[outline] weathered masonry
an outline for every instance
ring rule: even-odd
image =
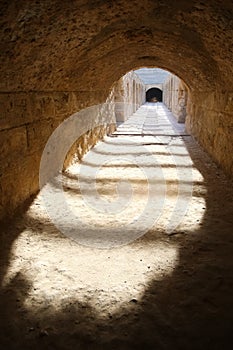
[[[124,115],[144,102],[140,92],[142,85],[138,80],[134,80],[133,93],[129,88],[127,97],[120,85],[114,88],[114,84],[129,71],[143,67],[159,67],[175,74],[184,81],[187,92],[186,128],[231,178],[233,173],[233,144],[232,140],[233,120],[233,80],[232,25],[233,7],[232,0],[219,4],[217,0],[184,2],[146,0],[142,2],[136,1],[80,1],[64,2],[56,0],[50,1],[33,1],[1,1],[0,23],[1,27],[0,74],[0,140],[1,144],[0,201],[0,218],[12,213],[17,206],[38,190],[38,174],[41,155],[48,138],[56,127],[69,116],[86,107],[110,101],[113,96],[120,101],[127,98],[131,104],[128,111],[116,110],[117,118],[124,119]],[[89,136],[91,144],[114,126],[105,121],[104,130],[97,130]],[[182,120],[182,103],[180,103],[179,116]],[[178,99],[183,99],[181,88]],[[120,84],[128,84],[123,78]],[[174,103],[170,101],[170,107],[174,109]],[[111,93],[113,86],[116,94]]]

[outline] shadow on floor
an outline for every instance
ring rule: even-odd
[[[172,274],[165,276],[160,280],[151,280],[140,298],[127,301],[114,313],[109,314],[108,319],[100,317],[97,311],[91,306],[91,302],[83,303],[74,297],[65,299],[58,309],[50,299],[44,300],[43,310],[39,313],[25,304],[33,286],[25,271],[18,272],[8,283],[4,283],[8,268],[12,262],[11,250],[20,234],[25,228],[25,222],[19,217],[11,227],[4,226],[1,235],[1,257],[0,342],[2,349],[138,349],[209,349],[213,350],[230,349],[233,343],[233,299],[232,295],[233,287],[233,238],[232,234],[233,222],[233,215],[232,187],[218,168],[206,158],[192,151],[192,143],[187,143],[193,162],[204,178],[206,208],[205,214],[198,230],[175,234],[169,238],[154,232],[149,232],[132,245],[132,249],[138,245],[148,244],[150,240],[165,240],[166,245],[179,245],[179,261]],[[52,224],[48,222],[39,222],[32,218],[27,229],[33,231],[33,227],[37,227],[38,235],[51,231]],[[51,239],[56,239],[57,232]]]

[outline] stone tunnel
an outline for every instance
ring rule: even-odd
[[[163,96],[162,90],[158,88],[153,88],[149,89],[146,93],[146,101],[149,102],[154,102],[152,101],[158,102],[162,102],[163,98],[162,96]]]
[[[55,0],[47,1],[35,0],[7,1],[1,0],[0,101],[0,154],[1,286],[0,346],[7,349],[88,349],[223,349],[232,347],[233,337],[232,260],[233,196],[233,79],[233,5],[232,1],[165,1],[161,0],[129,1],[81,0],[65,1]],[[145,84],[135,72],[142,67],[163,69],[171,73],[164,84],[163,97],[147,105]],[[128,231],[129,243],[100,250],[103,235],[117,222],[120,226],[112,233],[120,243],[122,232]],[[74,213],[67,217],[67,207],[60,211],[57,228],[49,218],[48,211],[58,212],[65,198],[70,204]],[[96,238],[94,246],[82,244],[86,238],[77,243],[73,238],[78,229],[88,233],[88,239]],[[47,193],[55,195],[45,210],[42,198],[44,187],[51,178],[56,179],[52,181]],[[146,192],[145,183],[148,187],[150,205],[146,204],[146,214],[138,225],[137,220]],[[99,169],[99,162],[104,165],[103,176],[94,188],[92,178],[94,168]],[[99,192],[103,198],[101,215],[93,209]],[[141,180],[140,166],[129,165],[135,154],[147,180]],[[54,145],[49,145],[52,135],[56,146],[64,155],[62,161],[54,152]],[[124,214],[119,214],[135,194],[135,204]],[[86,194],[87,210],[77,201],[83,190]],[[85,223],[74,225],[76,212],[85,217]],[[165,232],[169,214],[176,224]],[[39,178],[43,163],[46,170],[45,178]],[[70,237],[62,234],[64,227],[69,227]],[[155,198],[163,198],[166,204],[155,203]],[[62,187],[65,194],[64,198],[57,195]],[[146,224],[155,216],[157,224]],[[81,179],[80,188],[76,188],[76,178]],[[128,229],[126,223],[129,218],[133,218]],[[132,189],[130,193],[127,181],[131,181]],[[143,234],[133,236],[139,228]],[[108,157],[116,155],[112,164]],[[105,224],[105,213],[110,216]],[[86,221],[91,228],[86,231]],[[111,210],[116,210],[117,219]],[[65,126],[59,134],[61,125]]]

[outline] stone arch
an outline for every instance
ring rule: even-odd
[[[149,102],[162,102],[163,98],[163,91],[161,89],[157,88],[150,88],[150,89],[146,91],[146,101]]]
[[[4,196],[1,192],[0,212],[3,207],[16,207],[23,198],[27,198],[38,190],[38,171],[41,154],[48,138],[58,124],[72,114],[88,106],[105,102],[108,98],[112,85],[128,72],[143,67],[158,67],[169,71],[183,80],[188,87],[188,95],[186,128],[225,170],[232,177],[233,159],[225,156],[233,153],[233,148],[231,130],[233,75],[232,37],[229,32],[233,13],[232,2],[226,0],[221,7],[213,0],[206,2],[181,2],[167,1],[165,6],[161,1],[149,0],[145,3],[141,2],[116,1],[110,4],[106,1],[88,2],[75,0],[69,3],[56,0],[51,2],[23,1],[2,1],[0,23],[2,30],[0,34],[1,45],[0,94],[1,121],[2,161],[3,166],[0,189],[4,187]],[[5,165],[6,157],[10,166]]]

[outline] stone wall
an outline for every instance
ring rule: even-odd
[[[37,192],[39,188],[38,182],[40,161],[43,150],[49,137],[59,124],[68,117],[79,110],[91,105],[98,105],[101,101],[105,102],[108,92],[102,91],[89,93],[85,92],[74,92],[58,92],[4,93],[0,93],[0,145],[1,149],[0,162],[0,218],[11,215],[15,208],[33,194]],[[92,144],[102,137],[104,132],[108,132],[109,128],[114,129],[106,120],[101,130],[96,130],[96,135],[88,138]],[[84,153],[88,148],[86,143],[82,142],[80,155]],[[109,103],[113,102],[114,97],[112,95]],[[100,116],[97,112],[96,116],[98,125],[98,119]]]
[[[233,178],[233,116],[232,118],[233,110],[233,92],[217,90],[215,92],[209,93],[201,93],[201,94],[193,92],[188,99],[186,124],[186,128],[197,140],[200,144],[210,155],[224,170],[230,178]]]
[[[0,163],[0,218],[5,213],[11,213],[14,208],[38,189],[38,170],[42,151],[49,136],[58,125],[69,116],[89,106],[104,103],[108,97],[111,86],[130,70],[145,67],[159,67],[174,73],[185,81],[189,90],[188,114],[187,127],[226,172],[232,176],[232,113],[233,69],[232,36],[230,32],[233,10],[231,0],[226,0],[220,7],[216,0],[200,1],[183,1],[177,2],[170,0],[163,2],[158,0],[134,1],[85,1],[75,0],[68,2],[57,0],[47,1],[5,0],[1,2],[0,24],[1,28],[0,35],[1,48],[0,53],[0,123],[1,158]],[[179,119],[184,120],[185,89],[181,88],[175,89],[178,100],[182,101],[181,105],[175,105],[168,96],[167,103]],[[139,94],[135,94],[132,110],[126,111],[129,115],[140,102]],[[116,101],[123,102],[130,99],[122,99],[122,88],[116,88],[118,95]],[[134,91],[142,88],[135,83]]]
[[[186,114],[188,91],[184,83],[177,76],[170,74],[163,85],[163,101],[166,106],[171,110],[179,123],[183,123],[185,122]]]
[[[143,86],[140,80],[135,74],[130,72],[114,84],[113,88],[110,93],[106,91],[78,92],[62,92],[0,93],[0,145],[1,149],[0,164],[0,218],[11,216],[15,209],[27,199],[39,190],[39,168],[42,153],[48,139],[53,132],[62,122],[75,113],[79,116],[78,111],[84,110],[85,117],[82,112],[82,127],[84,131],[88,120],[93,119],[93,128],[81,135],[71,147],[64,161],[64,170],[71,162],[80,160],[86,152],[107,134],[115,131],[115,115],[119,115],[119,99],[122,103],[120,106],[127,117],[141,105],[143,98]]]
[[[199,143],[209,154],[224,170],[227,175],[231,178],[233,177],[233,121],[232,115],[233,111],[233,92],[229,91],[225,91],[218,89],[212,92],[201,92],[193,90],[188,91],[184,83],[177,77],[173,75],[170,75],[164,85],[164,93],[163,98],[166,105],[174,114],[179,122],[185,122],[187,132],[194,136]]]
[[[104,136],[113,133],[116,129],[115,101],[115,93],[113,88],[104,104],[92,106],[80,112],[76,113],[77,117],[82,125],[80,129],[83,130],[82,134],[75,142],[71,147],[69,151],[66,156],[63,166],[63,171],[71,164],[75,162],[79,162],[82,158],[96,143],[104,138]],[[87,121],[90,121],[88,126]],[[117,81],[116,85],[117,87],[118,83]]]
[[[125,75],[115,84],[113,88],[115,97],[116,119],[117,122],[121,122],[127,120],[129,116],[133,114],[145,101],[145,85],[137,75],[132,71]]]

